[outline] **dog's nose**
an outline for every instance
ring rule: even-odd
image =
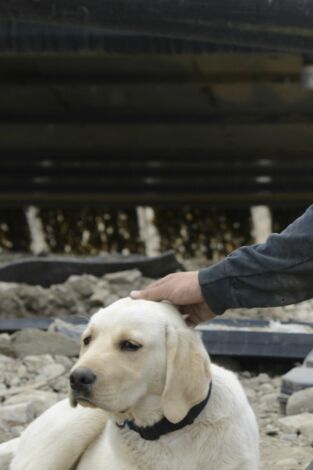
[[[90,368],[77,368],[71,373],[70,378],[70,382],[71,388],[75,391],[84,391],[82,392],[89,390],[91,385],[96,381],[97,377]]]

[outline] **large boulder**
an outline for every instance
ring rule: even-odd
[[[79,352],[79,343],[78,341],[60,334],[51,332],[46,332],[34,329],[26,329],[13,334],[12,343],[17,357],[23,357],[31,355],[40,355],[45,354],[69,356],[70,357],[77,356]]]
[[[307,412],[308,413],[313,413],[313,386],[296,392],[292,394],[288,400],[286,410],[287,415],[295,415]]]

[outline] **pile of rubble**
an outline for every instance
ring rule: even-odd
[[[126,271],[108,274],[99,278],[92,275],[70,276],[65,283],[53,285],[48,288],[24,284],[0,282],[0,315],[2,319],[9,318],[42,316],[41,317],[69,316],[74,315],[89,316],[101,307],[109,305],[119,298],[127,296],[131,290],[143,288],[153,280],[142,276],[140,271],[134,269]],[[224,317],[234,317],[262,319],[271,319],[280,321],[293,320],[313,322],[313,300],[290,306],[271,308],[240,309],[228,310]],[[190,267],[195,269],[194,265]]]
[[[120,298],[128,296],[131,290],[140,288],[151,282],[151,279],[143,277],[140,271],[135,269],[126,271],[108,274],[99,278],[92,275],[70,276],[65,283],[53,285],[48,288],[15,283],[0,282],[0,314],[1,318],[9,318],[43,316],[49,317],[56,316],[80,315],[84,316],[92,314],[101,307],[109,305]]]
[[[6,441],[19,435],[26,426],[46,409],[67,396],[69,371],[75,362],[77,357],[79,346],[78,341],[53,332],[42,332],[38,330],[28,330],[10,335],[4,334],[0,335],[0,375],[2,379],[0,386],[0,442]],[[249,399],[257,415],[261,434],[262,470],[276,469],[293,470],[303,470],[313,458],[313,388],[297,392],[290,397],[287,407],[287,416],[283,416],[280,411],[278,399],[281,383],[281,377],[271,377],[264,373],[253,376],[250,372],[246,371],[238,373]]]
[[[77,337],[70,337],[61,333],[60,323],[56,322],[47,333],[36,329],[23,330],[10,335],[0,333],[0,442],[6,441],[19,435],[28,424],[53,404],[67,396],[69,371],[75,362],[79,351],[79,342]],[[258,418],[261,436],[262,470],[303,470],[313,458],[313,388],[296,392],[288,400],[285,417],[281,412],[278,399],[281,387],[281,377],[243,371],[238,374]],[[92,276],[72,276],[66,283],[46,289],[40,287],[22,286],[7,284],[0,284],[0,313],[2,317],[10,312],[14,317],[20,313],[24,316],[39,315],[51,316],[61,312],[65,315],[76,314],[91,314],[100,307],[108,305],[120,297],[126,296],[131,289],[142,287],[150,281],[142,277],[139,271],[133,270],[125,272],[106,275],[99,279]],[[312,311],[307,308],[312,320]]]

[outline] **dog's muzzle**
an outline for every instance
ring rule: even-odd
[[[90,368],[77,368],[70,374],[70,384],[72,392],[76,395],[80,395],[87,396],[90,394],[93,384],[97,381],[97,377]]]

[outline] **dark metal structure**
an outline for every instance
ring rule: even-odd
[[[24,20],[49,25],[64,24],[80,25],[109,30],[110,32],[143,34],[141,35],[193,40],[210,43],[214,45],[228,45],[289,52],[295,52],[311,54],[313,45],[313,4],[307,0],[169,0],[161,1],[155,0],[132,0],[131,2],[123,0],[50,0],[40,1],[18,0],[12,1],[0,0],[0,17],[14,22]]]
[[[199,205],[247,205],[260,203],[305,205],[313,200],[313,91],[302,86],[303,71],[310,64],[313,47],[313,6],[305,0],[273,0],[155,1],[95,1],[30,2],[25,0],[6,2],[0,1],[0,204],[7,206],[33,203],[41,205],[87,205],[130,206],[148,204],[160,206]]]

